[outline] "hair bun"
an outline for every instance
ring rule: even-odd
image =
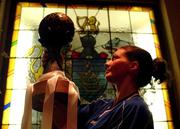
[[[75,30],[73,21],[65,14],[60,12],[56,12],[49,14],[43,18],[39,25],[39,26],[38,30],[40,38],[39,40],[42,45],[43,46],[47,48],[47,49],[51,49],[51,48],[60,50],[64,45],[68,45],[72,40],[74,35],[74,32]]]
[[[154,76],[156,81],[159,80],[160,82],[158,83],[161,83],[166,80],[167,80],[167,79],[169,75],[168,66],[167,68],[167,63],[164,59],[160,58],[157,58],[153,60],[153,78]]]

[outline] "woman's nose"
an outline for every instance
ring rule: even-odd
[[[105,68],[107,68],[110,64],[111,60],[108,60],[105,64]]]

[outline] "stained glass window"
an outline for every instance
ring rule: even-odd
[[[20,3],[17,5],[11,48],[5,98],[2,125],[2,129],[20,129],[24,106],[26,86],[30,83],[34,83],[42,73],[43,70],[41,62],[41,57],[43,50],[38,41],[38,26],[42,18],[48,14],[54,12],[62,12],[71,17],[75,25],[75,35],[72,42],[72,48],[66,55],[64,67],[67,76],[76,83],[80,90],[82,101],[84,103],[88,103],[99,98],[114,98],[114,90],[110,84],[106,82],[104,75],[105,68],[104,67],[104,63],[111,58],[114,48],[129,44],[138,46],[150,52],[153,58],[161,57],[161,50],[156,29],[155,20],[153,12],[153,9],[145,7],[125,6],[107,6],[75,5],[47,4],[47,7],[42,7],[42,5],[37,3],[29,3]],[[173,121],[171,115],[171,106],[169,100],[168,92],[166,83],[161,85],[155,84],[152,86],[148,85],[140,91],[152,112],[153,116],[155,129],[173,129]],[[32,123],[34,129],[40,129],[41,113],[33,110]]]

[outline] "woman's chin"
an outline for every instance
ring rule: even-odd
[[[108,82],[112,82],[112,77],[107,75],[106,76],[105,75],[106,79]]]

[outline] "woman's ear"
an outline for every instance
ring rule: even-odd
[[[139,63],[136,61],[131,61],[129,65],[130,70],[134,71],[138,71],[139,67]]]

